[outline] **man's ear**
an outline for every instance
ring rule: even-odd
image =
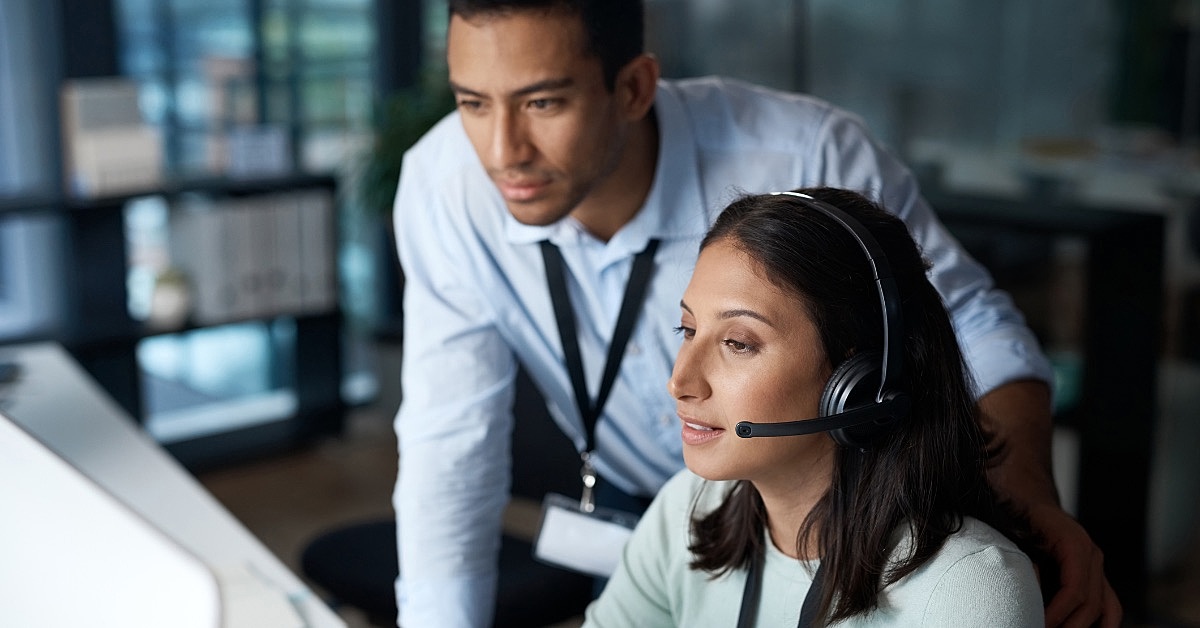
[[[618,71],[614,86],[614,92],[628,120],[639,120],[646,116],[653,104],[660,72],[659,63],[655,57],[647,53],[642,53],[629,62]]]

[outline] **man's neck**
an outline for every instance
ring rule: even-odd
[[[571,215],[583,225],[588,232],[599,240],[606,242],[635,217],[647,199],[654,181],[659,149],[659,138],[657,121],[653,110],[631,127],[628,142],[614,171],[575,208]]]

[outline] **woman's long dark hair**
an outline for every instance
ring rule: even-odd
[[[988,443],[979,424],[970,378],[945,306],[926,275],[929,266],[902,221],[857,193],[829,188],[796,190],[846,211],[871,232],[887,257],[900,294],[903,323],[902,342],[892,341],[891,351],[903,350],[904,367],[900,386],[911,395],[911,413],[865,449],[837,446],[831,487],[806,518],[797,540],[797,549],[807,547],[815,529],[825,580],[819,615],[831,623],[876,608],[880,590],[917,569],[937,553],[948,536],[960,528],[964,516],[976,517],[1010,536],[1029,552],[1029,529],[999,503],[987,483]],[[850,233],[830,217],[787,195],[755,195],[738,199],[723,211],[701,244],[701,250],[717,241],[731,243],[753,259],[772,283],[798,298],[817,328],[825,352],[834,368],[857,352],[882,350],[882,315],[878,293],[866,255]],[[766,514],[760,495],[748,481],[741,481],[717,509],[692,521],[692,567],[716,574],[748,567],[769,541],[764,538]],[[911,554],[889,563],[893,532],[904,523],[914,539]]]

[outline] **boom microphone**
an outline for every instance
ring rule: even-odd
[[[824,417],[776,423],[754,423],[743,420],[735,425],[735,433],[742,438],[804,435],[833,430],[842,429],[873,422],[883,425],[903,417],[907,414],[911,403],[907,394],[897,394],[885,400]]]

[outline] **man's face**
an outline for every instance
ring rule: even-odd
[[[450,84],[455,93],[464,128],[480,160],[504,198],[510,212],[521,223],[547,226],[565,217],[616,168],[628,131],[612,93],[605,88],[600,59],[586,53],[584,27],[577,16],[562,12],[519,11],[510,14],[477,17],[469,21],[455,14],[450,21],[447,48]]]

